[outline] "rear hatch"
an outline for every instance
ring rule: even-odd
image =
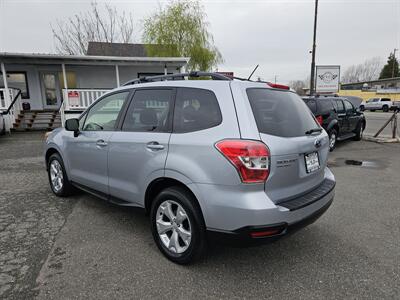
[[[298,95],[290,91],[262,88],[247,88],[247,93],[262,141],[269,147],[271,155],[270,162],[270,174],[265,186],[265,191],[271,200],[277,203],[302,195],[318,187],[324,179],[324,170],[326,166],[329,148],[327,135],[319,125],[306,105]]]

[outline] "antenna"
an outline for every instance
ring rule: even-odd
[[[255,67],[250,75],[247,80],[251,80],[250,79],[259,66],[257,63],[256,67]]]

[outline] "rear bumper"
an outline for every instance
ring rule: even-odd
[[[246,190],[241,187],[230,186],[200,185],[192,186],[202,210],[209,238],[214,240],[243,245],[250,244],[255,244],[272,241],[295,231],[313,222],[327,210],[333,201],[335,190],[335,178],[329,169],[325,167],[325,174],[323,182],[315,189],[292,199],[287,199],[275,204],[265,192],[262,186],[251,185],[245,186]],[[272,231],[268,236],[256,233]]]
[[[227,231],[208,229],[207,232],[207,237],[210,241],[237,247],[243,247],[254,246],[269,243],[277,240],[283,237],[293,233],[315,222],[329,208],[333,201],[332,197],[325,205],[310,215],[294,223],[290,224],[284,222],[282,223],[260,226],[248,226],[232,231]],[[254,237],[250,234],[260,232],[265,232],[267,231],[273,232],[277,230],[277,233],[270,236],[258,237]]]

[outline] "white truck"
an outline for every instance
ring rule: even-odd
[[[393,101],[389,98],[371,98],[370,100],[364,101],[360,104],[360,109],[361,111],[368,110],[373,111],[377,110],[381,110],[385,112],[387,112],[390,110],[400,109],[400,101]]]

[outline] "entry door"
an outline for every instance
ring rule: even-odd
[[[349,129],[349,124],[348,119],[343,101],[339,99],[340,100],[335,100],[337,113],[340,131],[339,134],[339,136],[341,136],[348,133]]]
[[[120,131],[115,132],[110,139],[109,154],[108,153],[109,167],[109,187],[110,195],[129,202],[135,202],[141,205],[143,200],[142,196],[148,184],[152,179],[163,176],[168,150],[168,145],[172,127],[172,113],[173,107],[174,89],[137,89],[129,106]]]
[[[354,107],[353,106],[349,101],[345,100],[344,103],[346,111],[347,119],[348,119],[348,123],[349,129],[348,127],[348,132],[352,132],[356,129],[359,118]]]
[[[56,72],[42,72],[41,75],[42,94],[43,98],[43,105],[45,109],[56,109],[60,106],[61,102],[61,92],[59,82],[58,73]]]
[[[73,133],[66,144],[67,147],[66,152],[68,156],[69,167],[72,181],[94,190],[98,191],[104,194],[108,194],[108,162],[109,140],[115,130],[120,117],[120,113],[128,96],[129,91],[122,91],[105,97],[91,107],[84,119],[78,136],[74,138]]]

